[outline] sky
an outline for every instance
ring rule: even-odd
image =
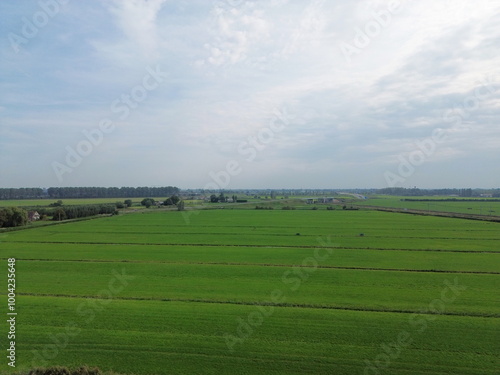
[[[495,0],[344,1],[336,0],[107,0],[22,0],[1,0],[0,11],[0,187],[113,186],[177,186],[184,189],[295,188],[475,187],[500,188],[500,3]]]

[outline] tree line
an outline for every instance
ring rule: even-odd
[[[117,214],[118,212],[116,204],[104,204],[102,205],[95,205],[73,206],[62,206],[51,210],[51,211],[43,209],[38,211],[41,214],[50,215],[54,221],[59,221],[63,220],[80,218],[94,216],[101,214]]]
[[[14,227],[26,225],[28,221],[28,212],[23,209],[15,207],[9,207],[5,208],[0,208],[0,227]]]
[[[164,187],[76,187],[51,187],[45,190],[41,188],[0,188],[0,200],[28,199],[51,198],[55,199],[66,198],[123,198],[146,197],[159,197],[175,195],[179,194],[179,188],[172,186]]]
[[[382,194],[400,196],[427,196],[431,195],[442,196],[446,196],[455,195],[461,197],[478,197],[483,191],[483,189],[473,189],[469,188],[459,189],[454,188],[432,189],[406,188],[400,187],[394,187],[390,188],[384,188],[373,191],[378,194]],[[500,197],[500,190],[498,189],[491,190],[493,197]]]
[[[0,188],[0,200],[29,199],[36,199],[44,197],[44,190],[40,188]]]

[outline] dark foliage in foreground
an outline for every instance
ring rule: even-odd
[[[9,207],[5,208],[0,208],[0,227],[16,227],[26,225],[28,221],[28,213],[24,209],[13,207]]]
[[[71,371],[71,370],[65,367],[61,367],[53,367],[44,369],[40,368],[34,369],[29,372],[29,375],[104,375],[98,368],[89,368],[85,366],[79,368],[79,369]]]

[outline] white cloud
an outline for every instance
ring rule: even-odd
[[[467,174],[451,177],[435,172],[442,166],[450,174],[452,165],[467,158],[479,162],[490,158],[499,143],[500,47],[497,42],[500,35],[500,3],[487,0],[434,1],[404,2],[381,32],[347,62],[338,45],[353,41],[357,32],[387,8],[387,1],[229,1],[145,1],[72,2],[17,55],[8,49],[0,49],[4,69],[0,73],[0,156],[2,162],[16,159],[28,168],[35,158],[37,171],[50,171],[45,177],[38,173],[34,185],[55,183],[49,162],[64,155],[64,148],[81,140],[81,130],[94,128],[102,118],[116,118],[110,107],[113,101],[131,93],[144,77],[146,67],[159,65],[168,77],[141,102],[132,101],[133,111],[86,160],[83,167],[76,169],[66,183],[73,184],[162,184],[166,176],[156,172],[164,165],[174,165],[166,175],[177,179],[168,183],[188,187],[204,186],[208,173],[223,168],[229,159],[242,160],[236,149],[240,143],[269,125],[274,110],[284,108],[296,118],[257,157],[234,182],[239,186],[280,186],[301,187],[305,180],[313,186],[372,186],[384,184],[383,171],[398,162],[398,155],[414,151],[416,140],[428,138],[436,127],[448,130],[450,138],[408,183],[446,186],[448,181],[466,181]],[[491,90],[474,109],[456,117],[483,77],[491,76]],[[22,7],[10,6],[0,17],[5,23],[26,16]],[[28,178],[17,179],[13,170],[4,168],[2,183],[25,184]],[[120,172],[130,164],[147,166],[128,180]],[[491,181],[491,171],[485,170],[476,183]],[[454,109],[451,121],[443,115]],[[43,158],[35,154],[49,148]]]
[[[110,9],[111,13],[115,16],[115,20],[118,26],[127,37],[130,42],[148,58],[154,58],[158,56],[159,40],[157,29],[157,18],[158,14],[166,0],[129,0],[125,1],[115,0],[111,3]]]

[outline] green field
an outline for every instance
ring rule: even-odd
[[[500,216],[500,202],[489,202],[484,200],[488,198],[456,198],[456,201],[447,201],[442,199],[450,199],[453,197],[433,196],[401,197],[393,196],[374,196],[366,200],[355,202],[357,204],[381,207],[386,207],[402,209],[414,209],[426,211],[448,212],[477,215]],[[408,201],[404,199],[425,199],[430,201]],[[473,199],[468,201],[463,199]]]
[[[255,210],[221,209],[195,212],[160,211],[140,212],[0,234],[1,257],[6,269],[7,258],[16,257],[17,293],[17,372],[23,373],[33,366],[60,365],[75,367],[85,364],[125,374],[497,374],[500,367],[500,302],[498,296],[500,285],[500,224],[467,220],[372,211]],[[7,306],[6,292],[3,287],[0,305]],[[3,360],[1,368],[5,374],[11,373]],[[8,331],[4,318],[2,332]]]

